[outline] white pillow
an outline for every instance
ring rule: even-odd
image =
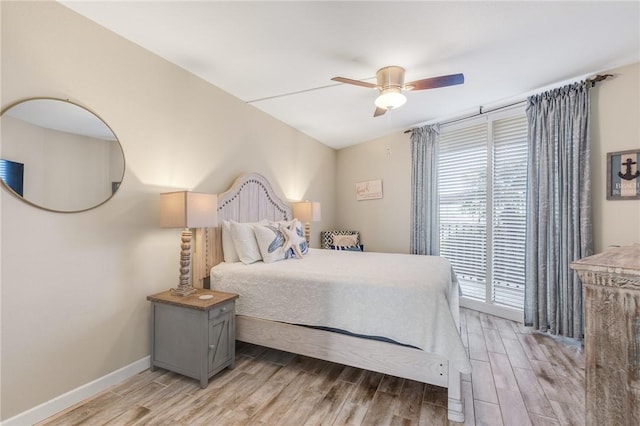
[[[277,224],[273,223],[268,225],[255,225],[253,228],[260,252],[261,252],[263,262],[268,263],[286,259],[291,256],[291,250],[283,251],[284,237]]]
[[[226,263],[230,263],[239,262],[240,260],[234,245],[232,237],[230,221],[224,220],[222,226],[222,243],[224,260]]]
[[[332,245],[335,246],[349,247],[358,245],[357,244],[357,235],[351,235],[333,235],[332,238]]]
[[[239,223],[234,221],[230,221],[231,234],[234,246],[240,260],[245,264],[250,264],[262,260],[262,258],[253,229],[253,226],[257,224],[267,224],[266,220],[256,223]]]

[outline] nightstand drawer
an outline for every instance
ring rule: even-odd
[[[234,310],[234,302],[230,302],[210,310],[208,316],[209,320],[212,320],[222,316]]]

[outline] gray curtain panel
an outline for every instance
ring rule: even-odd
[[[411,217],[411,233],[410,250],[412,254],[431,255],[439,255],[438,209],[439,210],[437,187],[437,172],[439,131],[439,124],[412,129],[411,134],[412,164],[412,180]]]
[[[592,234],[589,123],[590,117],[589,82],[581,82],[530,97],[527,105],[529,155],[527,201],[527,232],[525,300],[525,323],[541,330],[569,337],[581,337],[583,333],[582,285],[577,275],[570,267],[570,262],[592,254]]]

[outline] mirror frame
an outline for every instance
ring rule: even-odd
[[[11,194],[23,202],[34,207],[47,211],[58,213],[79,213],[95,209],[101,206],[113,198],[120,189],[126,173],[126,160],[122,146],[119,139],[113,130],[100,116],[90,109],[76,102],[70,100],[53,97],[30,97],[11,103],[0,111],[0,120],[4,114],[14,107],[20,104],[31,101],[40,100],[45,100],[58,101],[73,105],[91,114],[104,124],[114,137],[120,149],[123,161],[122,168],[122,175],[116,191],[112,191],[111,195],[98,204],[85,208],[77,210],[59,210],[37,204],[27,199],[14,191],[4,180],[0,178],[1,186],[5,188]]]

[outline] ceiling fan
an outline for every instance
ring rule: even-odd
[[[388,110],[400,107],[406,102],[406,98],[402,92],[412,90],[423,90],[462,84],[464,83],[464,74],[454,74],[413,81],[408,83],[404,83],[405,69],[398,66],[388,66],[380,69],[376,72],[377,84],[341,77],[335,77],[330,80],[348,84],[377,89],[380,93],[375,102],[376,106],[374,117],[382,115]]]

